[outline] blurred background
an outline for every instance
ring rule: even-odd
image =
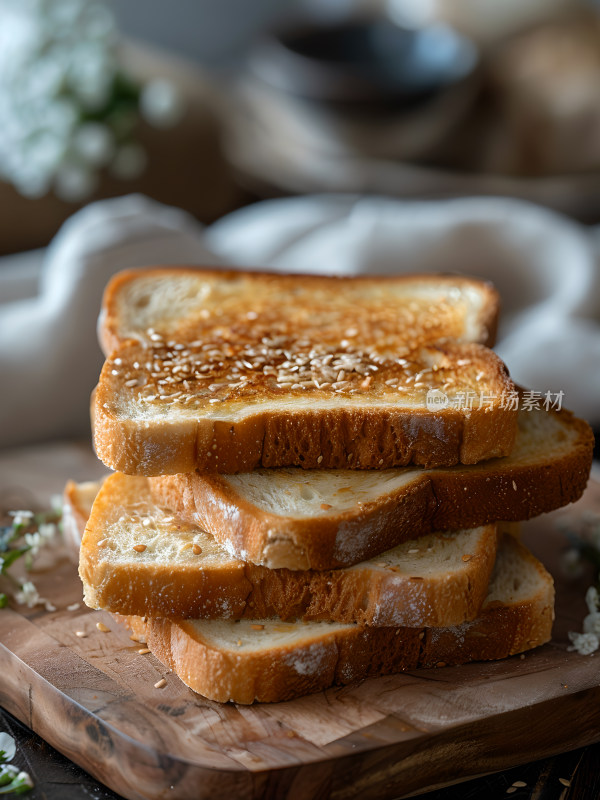
[[[0,254],[46,245],[66,217],[89,200],[140,191],[160,201],[186,209],[203,222],[209,222],[256,199],[317,192],[353,192],[415,198],[483,194],[520,197],[554,208],[587,223],[600,219],[600,21],[596,5],[582,0],[252,0],[114,0],[0,0],[0,108],[4,130],[0,132]]]
[[[156,264],[228,265],[338,274],[461,271],[492,281],[501,292],[503,308],[497,349],[516,381],[540,392],[564,392],[565,404],[600,428],[600,95],[600,5],[583,0],[168,0],[0,0],[0,375],[0,447],[89,434],[88,401],[102,364],[94,329],[104,286],[117,269]]]

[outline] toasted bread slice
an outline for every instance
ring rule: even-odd
[[[293,324],[295,334],[318,335],[317,341],[339,343],[338,335],[374,342],[383,334],[389,336],[389,345],[396,346],[398,329],[408,330],[424,344],[446,339],[494,345],[499,309],[499,295],[489,282],[453,275],[416,275],[344,278],[243,271],[171,267],[127,270],[114,276],[105,290],[98,328],[99,341],[106,357],[128,340],[135,339],[150,344],[150,331],[167,340],[192,340],[197,337],[210,341],[224,326],[235,328],[236,335],[259,341],[264,337],[287,334],[289,324]],[[351,324],[360,329],[355,333],[342,332]],[[379,323],[377,332],[371,329],[372,323]],[[285,305],[284,315],[278,303]]]
[[[228,554],[210,535],[199,528],[181,523],[172,513],[152,502],[147,479],[116,474],[107,478],[92,507],[80,550],[80,574],[84,587],[84,600],[90,607],[128,614],[180,617],[229,618],[275,616],[285,619],[328,620],[376,625],[453,625],[476,616],[484,600],[496,553],[496,525],[444,534],[431,534],[414,543],[407,543],[351,568],[321,572],[274,570],[241,561]]]
[[[143,638],[155,656],[193,690],[213,700],[243,703],[280,701],[369,677],[434,666],[461,664],[472,661],[500,659],[538,646],[550,640],[554,613],[554,594],[552,578],[530,552],[511,537],[504,537],[482,612],[476,620],[448,628],[373,627],[329,622],[287,623],[272,619],[231,621],[221,620],[174,620],[155,618],[128,617],[125,621],[139,638]]]
[[[179,516],[208,530],[232,555],[273,568],[326,569],[350,565],[431,531],[474,527],[499,520],[525,520],[578,499],[585,488],[591,466],[594,438],[589,426],[566,411],[532,410],[520,410],[517,439],[511,456],[475,465],[433,469],[410,469],[375,471],[276,469],[231,475],[196,473],[150,478],[150,486],[157,501],[176,511]]]
[[[391,278],[331,278],[184,269],[132,271],[113,279],[106,292],[99,336],[108,355],[93,399],[92,412],[96,451],[108,466],[130,474],[155,475],[206,470],[229,473],[265,467],[380,469],[413,463],[428,466],[472,463],[511,452],[516,429],[516,412],[506,400],[515,388],[501,359],[479,342],[489,341],[496,324],[497,296],[487,284],[463,278],[438,276]]]

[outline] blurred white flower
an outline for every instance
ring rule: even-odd
[[[32,533],[25,533],[25,539],[26,545],[30,547],[30,555],[35,557],[43,543],[42,538],[39,532]]]
[[[169,81],[153,80],[142,90],[123,73],[119,61],[117,30],[113,13],[103,0],[0,0],[0,180],[10,181],[26,197],[39,197],[52,189],[64,200],[78,202],[90,196],[97,186],[99,170],[109,167],[115,176],[125,179],[137,178],[147,165],[146,154],[133,139],[140,112],[153,125],[163,128],[176,124],[183,114],[183,101]]]
[[[570,651],[576,651],[582,655],[590,655],[598,650],[600,643],[599,637],[593,633],[581,633],[569,632],[568,636],[573,645],[566,648]]]
[[[596,611],[592,612],[585,617],[583,623],[583,633],[592,633],[599,637],[600,637],[600,612]]]
[[[152,125],[158,128],[167,128],[176,125],[181,119],[184,113],[185,106],[182,97],[170,81],[162,79],[154,79],[144,86],[140,98],[140,110],[144,118]]]
[[[586,602],[588,609],[589,613],[594,613],[600,610],[600,597],[597,588],[594,586],[590,586],[586,593]]]
[[[20,788],[26,788],[30,789],[34,787],[33,781],[30,775],[23,771],[19,771],[16,777],[16,782],[19,784]]]
[[[0,732],[0,752],[4,755],[0,758],[0,762],[12,760],[16,752],[16,747],[15,742],[12,736],[5,732]]]
[[[74,133],[72,143],[73,151],[87,164],[94,167],[101,167],[106,165],[111,161],[114,151],[114,138],[112,132],[106,126],[96,122],[88,122],[79,126]]]
[[[9,516],[13,517],[13,526],[26,525],[30,523],[34,516],[33,512],[28,510],[18,510],[9,512]]]
[[[44,542],[48,542],[52,540],[55,536],[57,532],[57,525],[53,523],[41,523],[38,527],[38,531],[40,535]]]
[[[20,590],[15,595],[16,602],[22,605],[27,605],[28,609],[34,607],[40,600],[40,598],[37,590],[32,581],[28,581],[23,583]]]

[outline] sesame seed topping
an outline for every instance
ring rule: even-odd
[[[96,628],[101,632],[105,633],[110,632],[110,628],[103,623],[101,622],[97,622],[96,624]]]
[[[165,687],[167,685],[167,681],[163,678],[162,678],[154,684],[154,688],[157,689],[161,689]]]

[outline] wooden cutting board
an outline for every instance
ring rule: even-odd
[[[106,614],[84,609],[68,611],[65,606],[82,601],[76,567],[63,557],[53,568],[34,578],[40,592],[57,606],[57,611],[6,609],[0,611],[0,704],[87,771],[126,798],[231,798],[290,798],[395,798],[534,760],[600,740],[600,655],[582,656],[567,651],[567,630],[581,630],[587,576],[570,584],[561,577],[558,562],[566,541],[555,525],[558,516],[576,520],[584,508],[600,510],[600,483],[592,483],[579,504],[524,525],[524,539],[557,578],[557,618],[553,642],[531,653],[499,662],[419,671],[367,681],[284,703],[249,707],[216,704],[192,693],[150,654],[138,654],[140,647]],[[111,632],[100,632],[95,625],[102,620]],[[164,676],[165,688],[153,687]],[[75,631],[86,631],[86,638],[79,638]]]

